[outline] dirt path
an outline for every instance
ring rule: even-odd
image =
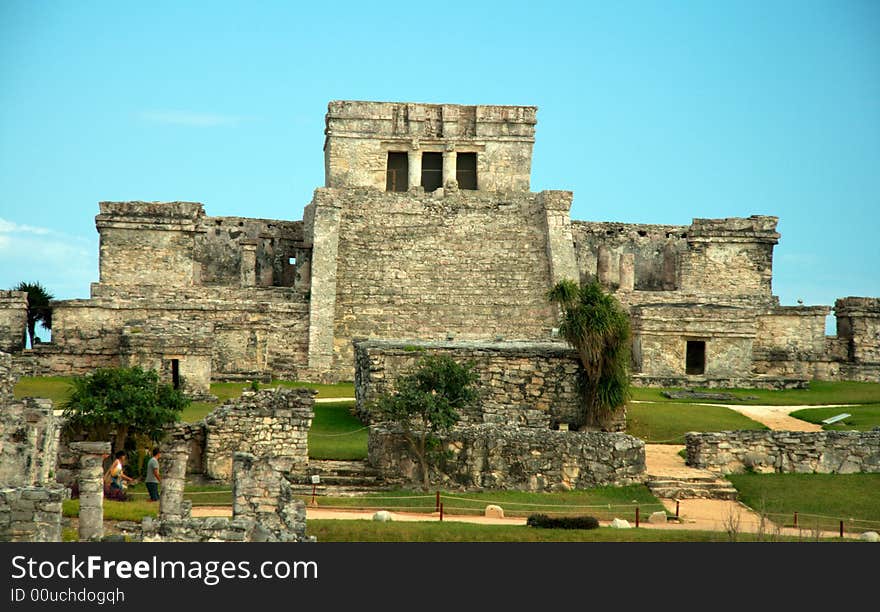
[[[811,406],[807,405],[787,406],[752,405],[712,404],[704,404],[707,405],[724,407],[738,412],[774,430],[800,431],[813,432],[822,430],[821,425],[811,423],[789,416],[791,412],[802,409],[836,407],[845,408],[849,405],[831,405]]]

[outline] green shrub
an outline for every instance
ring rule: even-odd
[[[531,527],[558,529],[595,529],[599,527],[599,522],[595,517],[589,516],[553,517],[543,514],[531,514],[527,520],[527,525]]]

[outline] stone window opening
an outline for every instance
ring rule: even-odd
[[[467,152],[465,153],[457,153],[456,158],[456,177],[459,189],[466,190],[477,190],[477,154],[473,152]]]
[[[701,375],[705,373],[706,357],[706,341],[687,340],[686,345],[686,374],[691,375]]]
[[[295,267],[297,262],[296,257],[293,256],[288,258],[288,264]]]
[[[426,152],[422,154],[422,174],[421,178],[422,186],[426,192],[432,192],[441,187],[443,183],[443,154],[439,152]]]
[[[408,189],[408,173],[409,169],[408,156],[407,152],[399,152],[389,151],[387,160],[386,183],[386,191],[393,192],[406,192]]]
[[[176,390],[180,388],[180,380],[179,359],[172,359],[171,364],[172,386]]]

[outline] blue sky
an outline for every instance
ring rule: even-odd
[[[774,291],[784,303],[829,304],[843,296],[880,294],[880,1],[585,2],[299,3],[289,2],[43,2],[0,0],[0,288],[38,279],[59,298],[88,297],[89,283],[97,280],[97,202],[103,200],[191,200],[204,202],[207,214],[299,219],[315,188],[323,183],[323,122],[328,100],[339,99],[538,105],[539,109],[531,188],[574,190],[573,219],[686,224],[693,218],[777,214],[782,238],[775,255]]]

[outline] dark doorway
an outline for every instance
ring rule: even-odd
[[[427,152],[422,154],[422,186],[426,192],[432,192],[442,186],[443,172],[443,154],[438,152]]]
[[[174,389],[180,389],[180,378],[179,363],[179,359],[171,359],[172,385]]]
[[[705,341],[687,341],[686,350],[686,374],[693,375],[700,375],[705,373],[705,353],[706,345]]]
[[[477,162],[476,153],[457,153],[456,178],[460,189],[473,190],[477,190]]]
[[[404,192],[408,190],[408,154],[405,152],[388,152],[386,182],[386,191],[399,192]]]

